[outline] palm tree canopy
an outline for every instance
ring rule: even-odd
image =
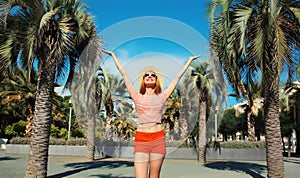
[[[54,47],[53,52],[52,57],[57,60],[57,68],[56,81],[61,77],[66,77],[66,71],[70,73],[67,83],[71,81],[76,62],[84,48],[87,45],[90,38],[95,32],[95,26],[91,21],[90,16],[84,11],[84,7],[79,0],[54,0],[50,1],[34,0],[2,0],[0,4],[0,16],[2,20],[0,23],[0,71],[5,73],[5,68],[9,66],[15,66],[19,64],[29,72],[29,77],[36,60],[40,63],[48,61],[42,61],[49,52],[45,50],[45,45],[50,48]]]
[[[191,64],[191,68],[190,73],[191,71],[191,76],[193,79],[194,84],[197,86],[201,100],[205,101],[209,101],[207,100],[212,98],[209,97],[215,97],[213,103],[217,105],[220,109],[220,104],[226,100],[226,84],[223,80],[223,78],[220,78],[219,72],[214,64],[210,63],[210,61],[206,60],[202,60],[204,61],[195,61]],[[208,96],[209,93],[212,96]]]
[[[228,1],[216,0],[211,3],[209,13],[212,18],[217,13],[216,19],[211,18],[212,23],[212,46],[217,53],[228,79],[232,85],[238,96],[244,92],[239,86],[243,83],[250,86],[253,81],[259,79],[264,82],[263,76],[259,76],[263,70],[269,70],[263,64],[263,59],[270,57],[266,52],[270,47],[273,42],[274,37],[276,37],[278,47],[277,54],[279,61],[279,72],[283,71],[283,66],[288,66],[287,72],[289,71],[288,79],[290,81],[296,64],[296,55],[299,50],[300,44],[300,2],[289,0],[281,1],[269,0],[255,1],[251,0],[247,1]]]

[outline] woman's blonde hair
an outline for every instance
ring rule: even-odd
[[[154,90],[155,94],[160,94],[162,91],[160,81],[158,78],[157,74],[156,77],[156,84]],[[145,94],[146,90],[146,89],[143,78],[140,82],[140,92],[141,94]],[[144,73],[147,74],[145,73],[150,72],[156,74],[154,71],[148,71]]]

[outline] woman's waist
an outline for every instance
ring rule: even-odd
[[[147,126],[152,125],[157,123],[161,123],[161,119],[162,119],[161,115],[156,115],[148,114],[146,115],[138,115],[138,123],[139,125],[143,125]]]
[[[146,132],[157,132],[163,130],[163,127],[161,123],[144,123],[142,124],[138,124],[137,126],[137,130],[135,131]]]

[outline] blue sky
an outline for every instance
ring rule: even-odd
[[[102,39],[104,48],[115,52],[120,61],[134,82],[141,67],[154,64],[160,67],[165,76],[166,85],[174,76],[178,72],[189,56],[196,55],[201,55],[200,60],[209,58],[208,40],[209,32],[209,24],[207,16],[207,1],[203,0],[153,0],[149,1],[137,0],[108,0],[104,1],[94,0],[83,0],[89,9],[89,13],[93,16],[96,23],[98,32]],[[118,75],[118,72],[113,63],[110,57],[104,56],[104,67],[109,68],[110,72]]]
[[[114,51],[117,55],[121,63],[125,66],[132,77],[136,76],[136,68],[141,64],[140,60],[145,65],[153,64],[156,57],[158,63],[154,63],[160,66],[170,79],[176,73],[189,57],[193,55],[202,55],[201,60],[209,57],[207,41],[209,32],[208,23],[206,16],[206,8],[205,1],[197,0],[179,0],[181,1],[165,0],[161,1],[157,0],[148,1],[134,0],[123,1],[119,0],[100,1],[94,0],[85,0],[84,2],[90,10],[89,12],[94,16],[98,31],[103,41],[103,46],[108,50]],[[113,73],[116,72],[111,59],[104,57],[104,62]],[[137,61],[139,65],[132,63],[133,61]],[[173,63],[170,65],[172,61],[167,59],[172,59]]]
[[[129,0],[125,1],[121,0],[108,0],[104,1],[94,0],[85,0],[83,1],[91,11],[90,13],[95,16],[95,20],[100,31],[121,21],[137,17],[146,16],[158,16],[172,18],[180,21],[190,26],[202,34],[206,37],[209,35],[208,22],[206,16],[206,0],[176,0],[178,1],[170,0],[153,0],[149,1],[143,0]]]

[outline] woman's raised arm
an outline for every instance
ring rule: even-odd
[[[103,50],[101,51],[109,55],[113,58],[115,64],[120,73],[121,74],[127,88],[130,95],[131,96],[133,96],[133,94],[135,91],[133,84],[133,83],[124,69],[120,63],[114,52],[105,50]]]
[[[196,56],[193,56],[189,57],[189,58],[183,67],[171,82],[164,92],[167,99],[170,96],[176,87],[180,79],[186,71],[193,60],[194,60],[200,57],[200,55]]]

